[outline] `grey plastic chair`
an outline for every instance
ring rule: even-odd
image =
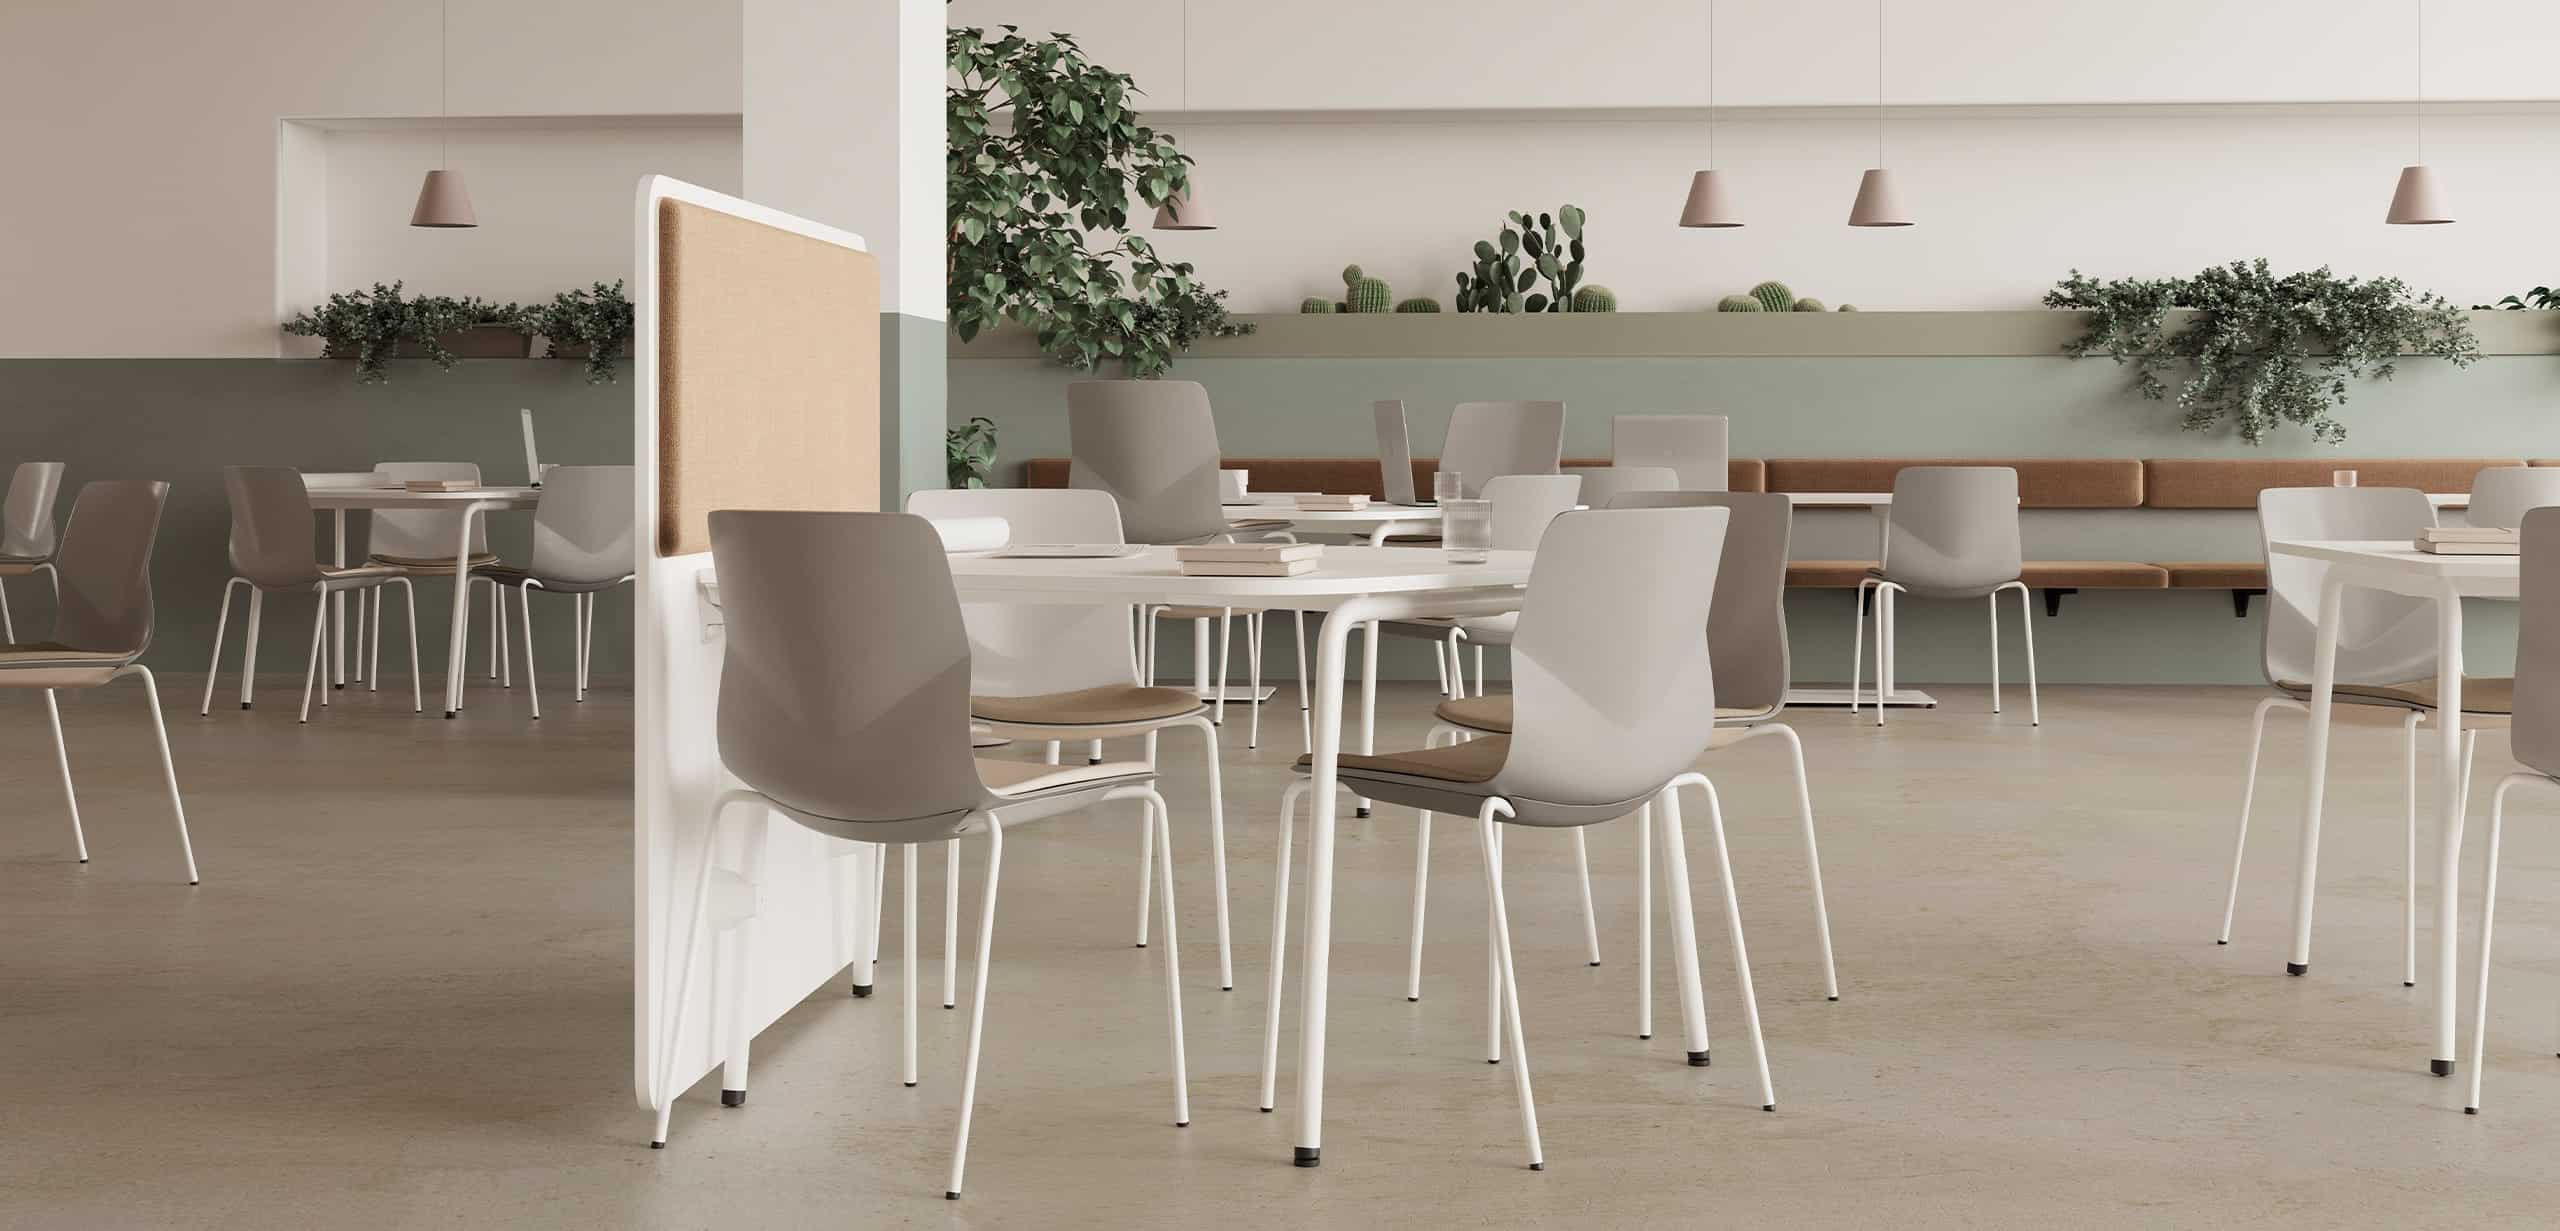
[[[0,510],[0,580],[51,571],[57,538],[54,510],[65,465],[59,462],[26,462],[16,467]],[[0,641],[14,641],[15,634],[4,585],[0,583]]]
[[[1419,504],[1412,463],[1408,426],[1403,402],[1399,400],[1378,400],[1372,406],[1381,470],[1381,491],[1383,499],[1390,504],[1411,506]]]
[[[1589,508],[1608,508],[1620,494],[1635,492],[1657,492],[1681,490],[1679,473],[1671,467],[1662,465],[1613,465],[1598,467],[1563,467],[1561,473],[1581,477],[1580,502]]]
[[[1045,742],[1048,764],[1058,764],[1064,743],[1087,745],[1098,762],[1103,738],[1144,737],[1146,763],[1155,765],[1158,733],[1180,727],[1198,733],[1206,767],[1222,991],[1233,988],[1220,748],[1206,707],[1194,692],[1140,683],[1125,610],[1109,606],[972,602],[961,607],[972,661],[971,721],[1001,738]],[[908,511],[928,518],[997,517],[1037,532],[1043,539],[1084,544],[1119,544],[1122,540],[1116,503],[1098,491],[1015,489],[923,490],[909,496]],[[1147,898],[1154,859],[1152,829],[1142,839],[1138,947],[1149,941]],[[956,876],[946,876],[946,925],[956,926]],[[952,1005],[954,942],[945,947],[945,1006]],[[953,869],[959,856],[956,841],[945,846]]]
[[[984,834],[989,842],[979,921],[975,988],[948,1197],[961,1195],[985,1019],[992,938],[1005,832],[1021,824],[1115,800],[1138,800],[1167,857],[1159,866],[1175,1123],[1189,1122],[1167,809],[1147,765],[1131,762],[1061,767],[973,758],[968,737],[971,656],[943,545],[924,518],[899,514],[721,510],[708,517],[727,638],[716,717],[719,755],[743,787],[724,792],[704,820],[666,1054],[672,1066],[711,921],[709,892],[725,817],[747,820],[744,856],[735,875],[752,884],[761,869],[766,813],[777,813],[827,838],[904,846],[907,1073],[914,1075],[916,844]],[[725,1041],[724,1106],[744,1103],[750,1034],[741,1026]],[[675,1093],[672,1069],[660,1073],[655,1146],[665,1145]],[[752,970],[753,914],[737,922],[733,961]],[[719,980],[729,994],[744,997],[749,978]],[[751,1020],[741,1006],[728,1021]]]
[[[1589,502],[1584,493],[1585,476],[1578,474],[1512,474],[1493,477],[1483,484],[1481,498],[1491,503],[1491,547],[1496,550],[1537,551],[1548,528],[1559,515]],[[1485,645],[1511,645],[1518,620],[1517,612],[1492,616],[1409,622],[1406,627],[1439,631],[1448,641],[1451,697],[1464,697],[1464,672],[1457,655],[1464,646],[1473,644],[1477,696],[1483,696],[1486,685]]]
[[[2560,507],[2539,506],[2521,515],[2520,604],[2510,735],[2513,757],[2526,768],[2502,777],[2492,795],[2480,910],[2478,967],[2471,1052],[2472,1068],[2466,1111],[2477,1115],[2481,1106],[2498,871],[2505,805],[2509,791],[2520,784],[2560,785]]]
[[[1479,498],[1488,479],[1508,475],[1552,475],[1559,472],[1566,405],[1559,401],[1462,402],[1454,408],[1436,469],[1459,473],[1462,494]]]
[[[2473,479],[2466,518],[2467,524],[2474,527],[2518,528],[2529,509],[2560,505],[2560,467],[2514,467],[2483,468]]]
[[[1620,415],[1612,418],[1612,463],[1617,466],[1669,466],[1676,472],[1679,491],[1725,491],[1729,482],[1729,422],[1727,416],[1706,414],[1678,414],[1674,415]]]
[[[368,515],[367,562],[398,566],[414,577],[452,575],[457,542],[465,517],[464,513],[435,510],[374,510]],[[512,667],[500,584],[478,571],[500,562],[487,546],[485,517],[472,522],[470,585],[488,585],[487,613],[491,628],[487,675],[511,688]],[[410,480],[484,481],[478,464],[467,462],[386,462],[375,465],[374,474],[384,484],[396,486]],[[365,659],[365,595],[359,592],[357,620],[359,635],[357,658]],[[466,654],[469,643],[467,626],[463,640]],[[371,622],[378,625],[379,612]]]
[[[1491,914],[1490,991],[1503,1029],[1488,1039],[1488,1057],[1499,1061],[1505,1032],[1531,1168],[1542,1167],[1501,878],[1503,846],[1497,824],[1576,829],[1658,806],[1689,1063],[1704,1066],[1708,1047],[1677,790],[1695,785],[1707,798],[1742,1004],[1759,1069],[1761,1105],[1775,1109],[1715,788],[1691,767],[1715,737],[1715,691],[1707,626],[1727,513],[1719,508],[1571,511],[1546,531],[1524,598],[1515,655],[1516,731],[1510,736],[1380,755],[1342,755],[1342,784],[1389,803],[1476,816]],[[1310,788],[1310,761],[1304,758],[1283,797],[1263,1075],[1263,1107],[1273,1106],[1290,841],[1298,801]]]
[[[1802,742],[1790,725],[1776,720],[1783,708],[1790,675],[1784,596],[1792,526],[1792,504],[1784,494],[1672,491],[1624,493],[1609,505],[1614,509],[1712,507],[1729,511],[1707,631],[1717,688],[1716,733],[1710,752],[1762,736],[1783,737],[1790,751],[1824,967],[1826,998],[1837,1001],[1839,993]],[[1509,735],[1513,726],[1513,702],[1510,696],[1481,696],[1443,702],[1435,712],[1434,744],[1443,735]],[[1426,849],[1417,853],[1415,922],[1409,962],[1408,998],[1419,999],[1422,912],[1418,904],[1426,889]],[[1651,1037],[1651,937],[1649,928],[1639,937],[1639,1037]],[[1649,846],[1639,845],[1639,914],[1650,919]],[[1581,868],[1584,902],[1591,902],[1587,859]],[[1650,838],[1650,809],[1639,814],[1639,825]],[[1587,935],[1588,948],[1597,961],[1596,935]]]
[[[531,717],[541,718],[530,618],[530,594],[536,590],[573,597],[574,699],[583,703],[591,665],[595,595],[632,581],[636,564],[633,524],[636,494],[635,468],[630,466],[549,466],[536,506],[530,562],[524,566],[496,564],[474,572],[474,580],[485,576],[502,591],[512,585],[518,593],[518,623],[526,660]]]
[[[53,558],[59,595],[52,638],[42,642],[0,644],[0,688],[43,689],[62,784],[80,863],[89,861],[55,690],[100,687],[129,675],[140,677],[149,706],[164,784],[169,794],[189,884],[200,883],[153,675],[140,661],[151,641],[156,617],[149,569],[169,485],[146,480],[113,480],[85,483],[76,496],[69,522]]]
[[[2229,944],[2267,716],[2276,709],[2308,714],[2315,667],[2317,617],[2327,566],[2317,561],[2266,550],[2273,541],[2374,540],[2408,542],[2438,521],[2425,493],[2411,488],[2267,488],[2259,494],[2259,528],[2270,585],[2262,641],[2262,669],[2271,691],[2253,710],[2250,749],[2218,944]],[[2396,722],[2403,730],[2405,840],[2403,985],[2413,987],[2416,973],[2417,727],[2435,715],[2432,701],[2437,665],[2436,614],[2431,601],[2352,586],[2343,592],[2333,691],[2337,715],[2362,714],[2367,721]],[[2481,679],[2463,690],[2466,713],[2503,714],[2508,691],[2503,680]],[[2471,757],[2468,741],[2460,771],[2467,784]],[[2303,974],[2307,964],[2287,962],[2290,973]]]
[[[2018,592],[2028,665],[2031,725],[2041,725],[2028,587],[2023,583],[2017,472],[2009,467],[1905,467],[1895,475],[1883,560],[1859,582],[1850,707],[1855,712],[1861,693],[1867,591],[1875,589],[1879,681],[1896,677],[1890,666],[1894,652],[1896,597],[1905,593],[1924,598],[1987,599],[1990,621],[1992,713],[2001,712],[1998,660],[1998,595],[2007,589]],[[1888,705],[1880,694],[1875,705],[1876,725],[1883,726]]]
[[[242,663],[240,708],[251,709],[264,595],[308,592],[317,599],[299,721],[308,722],[331,595],[398,584],[407,598],[414,709],[423,712],[413,587],[402,568],[384,563],[339,567],[320,564],[312,540],[312,512],[301,474],[290,467],[226,466],[225,481],[232,517],[229,553],[234,574],[222,589],[215,640],[199,715],[209,714],[234,587],[247,586],[250,593]],[[367,672],[371,685],[378,691],[379,604],[372,609],[373,670]],[[322,707],[329,706],[328,688],[319,689]]]

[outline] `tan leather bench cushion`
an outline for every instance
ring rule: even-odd
[[[1875,566],[1875,562],[1859,560],[1797,560],[1788,563],[1785,583],[1792,588],[1854,588]]]
[[[1766,490],[1782,492],[1890,492],[1896,472],[1909,466],[2004,466],[2018,470],[2022,508],[2134,508],[2142,505],[2144,490],[2143,464],[2139,459],[1967,458],[1781,458],[1767,461]]]
[[[2433,493],[2467,493],[2480,469],[2524,465],[2514,458],[2367,459],[2325,457],[2317,458],[2155,459],[2144,461],[2147,508],[2255,509],[2260,491],[2271,487],[2330,486],[2334,470],[2347,469],[2357,471],[2359,485],[2371,487],[2410,487]]]
[[[2166,562],[2159,565],[2169,573],[2170,588],[2266,589],[2268,583],[2267,572],[2264,564],[2253,562]]]
[[[1376,458],[1298,457],[1243,457],[1223,459],[1224,468],[1249,470],[1251,487],[1263,491],[1316,491],[1340,494],[1366,494],[1383,499],[1383,481]],[[1032,488],[1063,488],[1068,484],[1069,458],[1032,458],[1025,463],[1024,486]],[[1737,492],[1765,491],[1765,464],[1757,459],[1731,459],[1728,468],[1728,489]],[[1414,464],[1416,494],[1429,497],[1437,458],[1416,458]],[[1610,464],[1607,458],[1565,458],[1561,464],[1573,466],[1604,466]]]
[[[2136,562],[2084,561],[2038,562],[2025,563],[2022,578],[2031,588],[2160,589],[2170,585],[2168,571],[2161,566]],[[1803,560],[1788,563],[1787,584],[1795,588],[1854,588],[1874,565],[1871,561]]]

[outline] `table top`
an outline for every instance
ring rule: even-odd
[[[1010,558],[976,553],[950,557],[956,587],[964,598],[1040,595],[1122,601],[1158,600],[1213,606],[1215,599],[1287,600],[1301,604],[1316,604],[1373,594],[1410,593],[1525,586],[1534,554],[1527,551],[1493,551],[1485,564],[1451,564],[1437,547],[1326,546],[1314,571],[1290,577],[1182,576],[1172,547],[1152,547],[1140,554],[1117,558]]]
[[[416,492],[399,487],[367,486],[317,486],[308,488],[309,504],[316,509],[369,509],[446,508],[475,503],[501,508],[530,509],[538,502],[540,488],[525,486],[491,486],[458,491]]]
[[[2438,576],[2455,576],[2477,574],[2514,576],[2520,571],[2520,557],[2512,554],[2442,554],[2419,551],[2408,540],[2342,540],[2320,541],[2280,540],[2269,543],[2269,552],[2365,568]]]
[[[1441,520],[1443,512],[1436,506],[1402,506],[1374,502],[1365,508],[1356,510],[1306,510],[1287,503],[1227,505],[1222,508],[1229,524],[1284,521],[1296,524],[1353,524],[1372,525],[1390,522],[1435,522]]]

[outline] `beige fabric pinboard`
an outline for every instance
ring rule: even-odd
[[[660,204],[658,553],[663,557],[709,551],[707,516],[714,509],[876,511],[879,491],[879,275],[872,255],[688,203],[670,200]]]

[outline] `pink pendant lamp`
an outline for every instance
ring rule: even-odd
[[[2432,169],[2425,163],[2423,111],[2424,87],[2423,22],[2424,0],[2413,3],[2417,18],[2416,26],[2417,90],[2413,105],[2417,140],[2418,161],[2401,169],[2385,220],[2388,225],[2430,225],[2447,224],[2454,221],[2443,201]]]
[[[1725,185],[1714,168],[1714,104],[1715,4],[1710,0],[1707,9],[1708,40],[1707,47],[1707,168],[1694,173],[1678,224],[1685,228],[1737,228],[1745,225]]]
[[[1903,210],[1889,172],[1884,165],[1885,98],[1884,93],[1885,21],[1883,0],[1877,0],[1876,12],[1877,54],[1877,164],[1864,172],[1848,220],[1849,226],[1879,228],[1912,226],[1913,222]]]
[[[1200,231],[1217,229],[1209,211],[1197,200],[1196,181],[1186,174],[1186,185],[1168,196],[1157,208],[1152,225],[1153,229],[1175,231]],[[1188,111],[1188,0],[1183,1],[1181,24],[1181,106]]]
[[[439,167],[426,173],[410,221],[410,226],[428,228],[470,228],[478,226],[477,219],[460,175],[445,166],[446,124],[448,113],[448,85],[446,65],[449,39],[447,33],[449,6],[440,4],[439,29]]]

